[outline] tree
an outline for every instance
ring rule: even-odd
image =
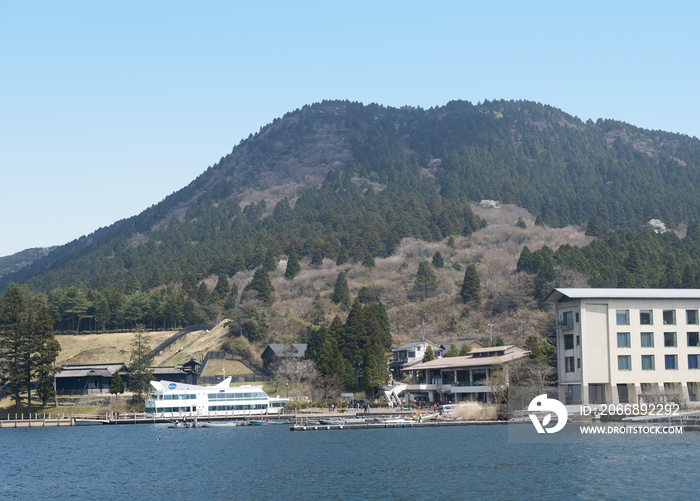
[[[291,358],[283,358],[277,367],[274,373],[277,380],[287,384],[293,398],[297,398],[301,395],[302,389],[302,383],[312,383],[320,376],[313,361],[307,359]]]
[[[362,262],[362,265],[369,268],[375,268],[376,264],[374,258],[370,253],[366,254]]]
[[[230,287],[228,281],[228,276],[225,274],[220,274],[218,278],[217,283],[214,289],[214,292],[218,297],[220,301],[225,301],[230,291]]]
[[[46,406],[49,400],[55,396],[55,374],[59,371],[54,365],[59,353],[61,349],[59,342],[56,340],[53,327],[54,321],[49,312],[47,307],[42,305],[34,318],[33,325],[33,329],[35,333],[37,342],[36,351],[33,356],[34,374],[38,383],[38,387],[37,392],[42,401],[42,405]]]
[[[296,251],[292,249],[289,254],[286,268],[284,277],[288,280],[292,280],[300,273],[301,269],[300,265]]]
[[[409,295],[410,299],[425,301],[436,294],[439,284],[439,282],[430,264],[426,261],[422,261],[419,265],[413,287]]]
[[[253,277],[249,283],[245,286],[241,299],[243,300],[244,297],[248,298],[251,293],[257,293],[257,298],[264,302],[268,306],[272,304],[274,300],[274,289],[271,283],[268,273],[262,268],[257,268]]]
[[[480,284],[480,278],[475,264],[470,264],[466,269],[460,293],[463,303],[477,303],[479,300],[479,295],[481,287]]]
[[[277,270],[277,261],[275,257],[274,252],[270,249],[268,249],[263,262],[263,270],[270,272]]]
[[[460,356],[460,352],[455,343],[452,343],[449,348],[445,355],[446,359],[448,357],[455,357]]]
[[[585,235],[589,236],[593,236],[601,239],[605,235],[598,219],[595,214],[591,214],[588,221],[586,230]]]
[[[149,368],[152,364],[151,348],[147,339],[143,332],[139,328],[134,335],[131,346],[131,353],[129,371],[129,388],[137,395],[139,400],[143,400],[143,395],[148,393],[150,380],[153,380],[153,373]]]
[[[336,304],[342,304],[346,306],[350,304],[350,293],[347,281],[345,272],[341,271],[338,276],[336,280],[331,300]]]
[[[433,348],[432,350],[432,346],[428,345],[425,352],[424,356],[422,360],[423,363],[435,360],[435,354]]]
[[[121,376],[119,371],[117,370],[114,374],[111,382],[109,392],[112,394],[122,394],[125,390]]]
[[[433,267],[437,269],[445,267],[444,266],[444,261],[442,256],[440,252],[436,251],[432,258],[432,263]]]
[[[466,342],[461,345],[459,352],[459,356],[464,356],[468,355],[471,351],[471,346],[469,345]]]
[[[17,406],[20,404],[20,394],[28,389],[28,383],[26,375],[29,368],[27,363],[31,352],[31,347],[28,343],[28,328],[26,314],[26,301],[20,288],[15,284],[11,284],[8,289],[0,304],[0,368],[0,378],[4,383],[5,387]]]

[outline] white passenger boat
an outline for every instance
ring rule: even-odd
[[[258,415],[279,414],[284,406],[288,399],[276,397],[270,397],[262,390],[262,386],[247,386],[230,387],[231,376],[215,386],[202,386],[166,381],[150,381],[155,391],[153,398],[146,400],[146,413],[148,417],[181,418],[218,416],[251,416]]]

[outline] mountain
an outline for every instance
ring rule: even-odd
[[[549,106],[523,101],[452,102],[432,109],[394,108],[341,101],[326,101],[294,110],[251,135],[189,185],[139,214],[58,248],[24,268],[0,278],[1,290],[11,281],[25,283],[31,290],[44,291],[75,285],[93,286],[97,277],[104,286],[153,288],[222,274],[231,275],[260,266],[267,256],[280,259],[293,251],[317,264],[324,259],[360,261],[369,256],[380,258],[390,256],[405,237],[436,243],[451,235],[468,236],[479,229],[482,221],[473,212],[469,202],[489,199],[521,206],[553,227],[584,223],[594,213],[604,228],[640,227],[651,219],[660,219],[671,227],[700,217],[700,201],[695,192],[700,183],[700,140],[660,131],[650,131],[612,120],[584,121]]]
[[[31,248],[8,256],[0,257],[0,279],[4,276],[22,269],[30,265],[37,260],[46,256],[56,248],[54,247],[50,247],[46,248]]]

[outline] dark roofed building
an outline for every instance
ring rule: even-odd
[[[287,359],[304,359],[307,346],[307,344],[271,344],[267,346],[261,356],[266,371],[272,370],[275,364]]]
[[[115,373],[119,371],[125,387],[127,386],[127,379],[128,369],[124,363],[115,363],[111,364],[69,365],[62,365],[61,370],[56,376],[56,390],[58,395],[87,394],[93,394],[108,393],[112,379]]]
[[[168,381],[180,383],[197,385],[199,376],[201,370],[202,364],[192,358],[189,362],[172,367],[150,367],[149,370],[151,370],[156,381]]]

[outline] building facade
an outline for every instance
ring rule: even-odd
[[[508,364],[526,356],[529,352],[521,348],[511,345],[486,348],[475,348],[466,356],[448,357],[414,365],[403,369],[404,372],[410,372],[412,379],[411,383],[402,385],[401,392],[408,396],[409,400],[423,403],[452,402],[465,402],[476,401],[484,403],[493,403],[494,399],[489,379],[495,365],[508,371]]]
[[[632,404],[670,402],[693,405],[700,403],[700,289],[573,289],[559,288],[550,293],[546,301],[555,304],[557,360],[560,400],[568,404]]]

